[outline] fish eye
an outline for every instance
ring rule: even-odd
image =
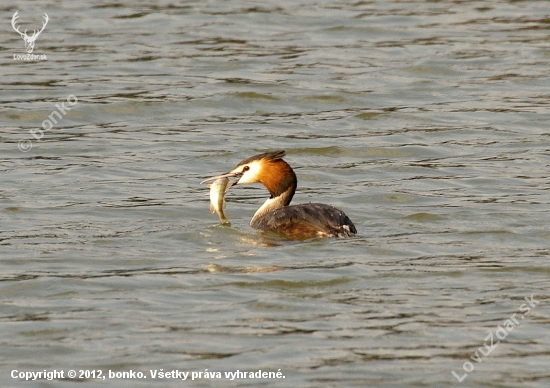
[[[248,166],[244,166],[243,171],[244,172],[251,170],[250,169],[250,167]]]

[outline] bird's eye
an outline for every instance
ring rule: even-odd
[[[243,171],[244,172],[248,171],[250,168],[249,166],[244,166]]]

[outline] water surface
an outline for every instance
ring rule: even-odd
[[[26,382],[9,377],[11,371],[71,370],[142,371],[148,379],[81,380],[85,387],[213,386],[320,387],[547,387],[550,379],[549,216],[549,91],[548,3],[543,1],[477,2],[372,1],[368,2],[301,1],[249,2],[236,0],[220,2],[23,2],[3,7],[1,102],[0,217],[0,380],[5,387],[63,387],[72,383],[68,380]],[[209,212],[204,177],[227,171],[247,156],[283,148],[300,181],[294,202],[326,202],[345,210],[360,232],[356,238],[311,240],[297,243],[251,230],[247,223],[268,194],[261,186],[234,187],[227,196],[227,215],[233,226],[223,228]],[[281,371],[286,378],[255,380],[151,380],[149,370],[191,371]],[[15,61],[12,55],[25,53],[23,40],[10,28],[9,21],[18,8],[22,29],[37,28],[45,11],[51,20],[36,42],[34,54],[47,54],[47,61]],[[485,342],[532,295],[539,302],[481,363],[470,359]],[[71,94],[79,100],[39,141],[31,135]],[[465,361],[474,368],[460,384],[451,372],[463,376]],[[18,142],[27,140],[33,147],[27,152],[19,151]]]

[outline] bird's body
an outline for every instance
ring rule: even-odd
[[[328,237],[346,237],[356,235],[356,230],[353,224],[347,216],[340,210],[330,205],[315,203],[303,204],[288,206],[272,210],[264,215],[256,218],[250,224],[253,228],[275,232],[299,238]]]
[[[356,235],[357,231],[350,219],[340,210],[330,205],[313,203],[294,205],[289,205],[297,187],[297,179],[293,169],[281,158],[285,155],[285,151],[275,151],[254,156],[241,161],[234,169],[227,173],[209,179],[217,179],[225,177],[239,177],[237,184],[243,184],[260,182],[265,186],[272,196],[257,210],[250,223],[253,228],[280,233],[292,238],[303,239],[317,237],[344,237]]]

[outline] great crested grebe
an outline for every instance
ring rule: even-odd
[[[301,239],[317,237],[344,237],[356,235],[357,231],[350,219],[340,210],[330,205],[314,203],[301,204],[289,206],[297,186],[297,178],[290,165],[281,158],[285,156],[285,151],[281,150],[261,154],[244,159],[232,170],[224,174],[206,179],[205,181],[222,178],[238,178],[237,184],[262,183],[272,196],[256,211],[250,223],[253,228],[280,233],[296,239]]]

